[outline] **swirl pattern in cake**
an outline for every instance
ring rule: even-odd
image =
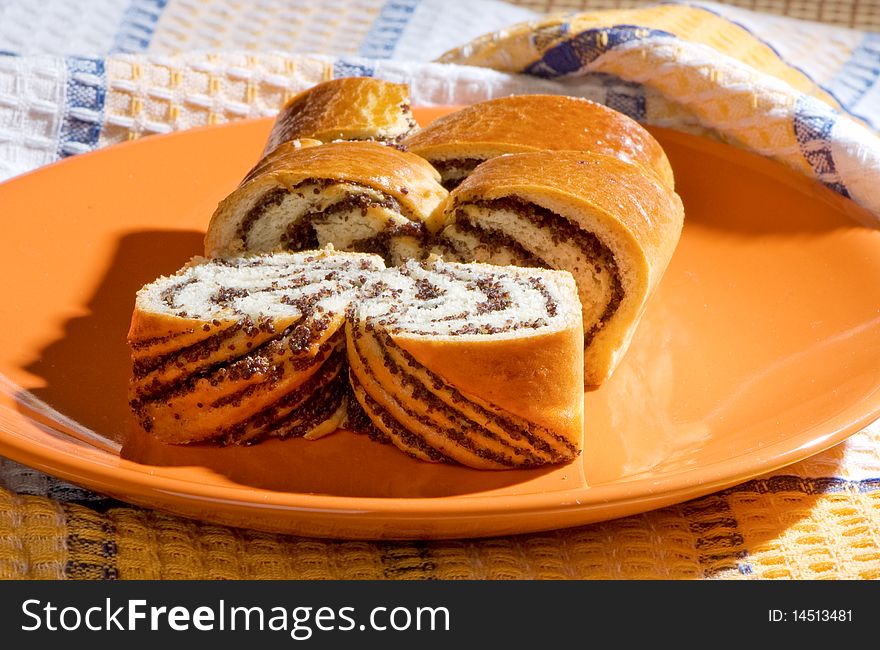
[[[570,151],[548,151],[498,156],[481,164],[451,194],[446,210],[446,225],[436,239],[434,248],[452,260],[559,269],[569,271],[575,278],[583,311],[585,386],[597,386],[609,377],[625,353],[648,301],[668,265],[680,236],[684,215],[681,199],[654,175],[646,173],[638,166],[610,156]]]
[[[247,252],[294,251],[316,249],[331,243],[336,249],[379,254],[392,264],[421,254],[426,240],[442,226],[442,208],[448,194],[438,181],[440,176],[427,162],[417,156],[375,142],[341,142],[321,144],[316,141],[284,143],[261,160],[236,190],[220,203],[209,224],[205,241],[205,254],[210,257],[235,255]]]
[[[481,469],[529,467],[572,460],[580,452],[583,433],[582,326],[576,287],[570,274],[564,272],[473,264],[456,264],[433,260],[386,270],[366,282],[352,305],[346,330],[351,385],[359,410],[351,417],[352,427],[366,430],[375,438],[390,442],[409,455],[425,461],[450,461]]]
[[[186,443],[210,440],[223,443],[249,444],[267,437],[315,437],[334,431],[343,420],[347,392],[346,359],[343,329],[346,309],[367,277],[384,266],[377,256],[324,251],[263,255],[209,260],[199,257],[172,276],[159,278],[138,292],[128,340],[132,351],[133,374],[130,386],[130,404],[142,427],[163,442]]]

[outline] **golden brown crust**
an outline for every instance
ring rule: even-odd
[[[552,210],[560,206],[569,206],[572,211],[564,216],[584,219],[576,224],[587,230],[592,229],[592,220],[586,218],[599,210],[608,224],[628,233],[644,253],[649,266],[666,265],[678,241],[684,217],[683,206],[677,194],[638,167],[610,156],[569,151],[563,152],[539,152],[498,157],[481,164],[451,195],[447,211],[449,217],[456,205],[476,200],[487,200],[514,195]]]
[[[268,174],[282,175],[297,182],[307,178],[324,178],[352,182],[374,187],[394,196],[402,203],[418,207],[417,201],[426,198],[446,197],[444,193],[429,181],[439,181],[440,175],[427,161],[416,155],[374,142],[336,142],[314,146],[312,140],[286,143],[262,159],[242,182],[242,186],[260,176]]]
[[[196,381],[191,391],[147,402],[137,408],[137,416],[151,435],[166,443],[181,444],[204,441],[247,443],[249,439],[229,436],[235,427],[269,408],[276,407],[287,395],[292,394],[314,377],[330,370],[329,363],[323,363],[319,360],[304,370],[298,370],[298,361],[290,353],[282,353],[271,357],[270,370],[260,370],[238,381],[226,381],[218,378],[217,373]],[[284,370],[284,378],[275,382],[273,378],[272,370]],[[255,433],[260,438],[271,437],[275,432],[265,430]],[[304,403],[312,394],[321,396],[319,391],[304,394],[299,401]],[[331,379],[344,370],[334,366]],[[236,394],[247,395],[239,401],[233,399]]]
[[[462,449],[449,438],[436,421],[426,416],[425,407],[420,401],[407,399],[396,380],[401,374],[401,369],[392,367],[383,357],[388,351],[373,333],[366,330],[363,323],[349,321],[346,326],[347,351],[350,370],[350,378],[353,394],[376,431],[381,432],[381,437],[412,457],[429,462],[449,459],[479,469],[503,469],[504,465],[491,460],[487,462],[471,449]]]
[[[206,340],[235,325],[235,320],[217,321],[218,325],[198,319],[182,318],[171,315],[145,311],[136,308],[133,312],[127,340],[130,347],[132,361],[136,363],[147,358],[173,353]],[[130,386],[133,390],[142,382],[133,379]]]
[[[289,336],[283,334],[298,318],[276,319],[271,327],[249,334],[232,328],[237,321],[199,321],[195,331],[204,335],[196,339],[189,335],[191,328],[178,329],[163,327],[158,332],[184,335],[169,341],[142,336],[146,332],[155,331],[154,324],[175,319],[136,308],[133,314],[130,341],[134,371],[129,387],[129,397],[138,420],[151,435],[165,443],[182,444],[222,438],[234,427],[272,406],[310,380],[315,374],[332,370],[322,359],[330,354],[325,351],[332,337],[344,324],[343,314],[332,314],[325,330],[311,341],[308,350],[293,353],[287,343]],[[251,358],[250,350],[256,350],[272,341],[280,342],[268,354],[268,362],[253,363],[253,369],[242,372],[233,370]],[[204,355],[188,356],[187,348],[215,336],[222,337],[222,346],[212,346]],[[159,367],[145,372],[138,372],[138,365],[162,358],[171,358]],[[264,437],[272,433],[259,430],[254,435]],[[191,386],[181,387],[180,381],[193,381]],[[300,401],[308,400],[310,393],[304,393]],[[319,429],[326,428],[323,421],[318,421]],[[324,384],[333,380],[331,374]]]
[[[480,469],[527,467],[571,461],[583,448],[583,331],[576,286],[569,273],[478,264],[448,264],[437,259],[421,263],[409,262],[402,270],[387,269],[372,283],[366,282],[359,301],[349,311],[346,331],[351,384],[366,417],[381,436],[406,453],[426,461],[452,461]],[[516,301],[535,300],[527,317],[521,317]],[[475,326],[472,316],[478,316],[480,326]]]
[[[170,349],[193,344],[212,335],[213,331],[205,331],[204,327],[205,323],[202,319],[184,318],[171,315],[148,312],[135,309],[133,313],[127,338],[128,343],[142,349],[147,348],[159,350]],[[175,341],[168,346],[161,343],[166,340]],[[230,320],[225,324],[233,324]],[[137,347],[133,352],[137,355]]]
[[[270,152],[282,143],[295,139],[312,138],[326,142],[337,140],[393,140],[409,132],[414,126],[410,113],[408,86],[368,77],[348,77],[323,82],[293,97],[280,111],[270,134],[264,154]]]
[[[482,402],[507,411],[561,435],[580,448],[583,435],[583,331],[579,323],[574,327],[551,334],[504,340],[475,341],[433,340],[423,337],[393,336],[394,342],[409,353],[419,362],[459,389],[467,397],[475,397]]]
[[[423,223],[429,231],[437,231],[442,223],[442,209],[449,193],[438,183],[439,175],[428,162],[416,155],[374,142],[339,142],[313,146],[302,147],[294,143],[285,143],[260,162],[236,190],[220,203],[208,226],[205,242],[206,255],[215,256],[227,253],[236,228],[233,222],[242,218],[241,207],[256,192],[261,194],[271,187],[291,187],[310,179],[339,181],[369,187],[393,197],[403,208],[403,215],[411,220]]]
[[[567,150],[587,151],[614,156],[640,165],[656,173],[669,188],[674,186],[673,173],[663,149],[653,136],[634,120],[614,110],[582,98],[551,95],[515,95],[475,104],[440,118],[408,137],[404,142],[407,149],[432,161],[447,159],[490,158],[501,154],[548,150],[558,151]]]

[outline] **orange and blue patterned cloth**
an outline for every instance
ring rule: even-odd
[[[74,0],[55,0],[45,3],[6,0],[0,10],[0,98],[0,176],[7,177],[55,159],[135,137],[235,119],[273,114],[287,97],[318,81],[339,75],[374,75],[410,83],[414,101],[421,105],[465,103],[513,92],[551,92],[586,96],[612,106],[645,123],[706,134],[772,157],[810,176],[880,216],[880,143],[874,130],[880,125],[880,35],[759,14],[714,3],[662,4],[645,8],[539,17],[526,10],[493,0],[442,2],[438,0],[338,0],[326,3],[272,0],[245,6],[230,0],[102,0],[83,13]]]
[[[339,76],[370,75],[408,83],[417,105],[463,104],[513,93],[556,93],[582,96],[610,105],[644,123],[702,134],[774,158],[862,205],[870,226],[880,222],[880,34],[762,14],[713,3],[665,3],[645,8],[546,16],[495,0],[261,0],[252,4],[227,0],[67,0],[0,0],[0,180],[67,157],[135,138],[238,119],[273,115],[290,96],[320,81]],[[0,577],[85,578],[880,578],[880,427],[877,422],[836,447],[776,473],[697,500],[632,517],[574,529],[485,540],[418,542],[363,542],[303,539],[210,525],[129,506],[0,457]]]
[[[871,211],[880,220],[880,143],[873,129],[880,125],[880,38],[876,33],[853,39],[848,47],[841,35],[819,31],[801,34],[781,23],[774,31],[742,12],[725,12],[719,8],[670,4],[642,9],[561,15],[524,23],[481,38],[443,55],[440,61],[485,67],[565,82],[569,89],[577,89],[579,80],[604,75],[613,84],[631,84],[626,99],[615,107],[644,122],[676,128],[690,124],[705,134],[768,156],[812,177]],[[837,69],[828,70],[828,60],[844,59]]]

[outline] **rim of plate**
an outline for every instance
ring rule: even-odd
[[[378,514],[400,518],[484,516],[488,514],[524,514],[571,510],[587,510],[600,505],[608,506],[669,498],[681,493],[692,494],[713,492],[810,457],[841,442],[880,417],[880,385],[867,398],[866,410],[851,408],[824,424],[824,433],[813,433],[814,428],[772,444],[713,463],[678,472],[631,480],[622,479],[583,488],[519,494],[459,495],[448,497],[360,497],[277,491],[246,486],[222,485],[184,479],[173,475],[175,469],[140,464],[99,449],[81,447],[82,443],[65,440],[64,444],[79,451],[72,455],[52,443],[55,439],[38,424],[17,411],[24,430],[11,433],[0,429],[0,451],[12,459],[49,471],[73,482],[99,484],[120,487],[120,478],[130,478],[121,485],[143,487],[142,495],[165,494],[200,501],[212,501],[252,507],[342,515]],[[861,412],[847,418],[853,409]],[[27,433],[37,435],[29,440]]]

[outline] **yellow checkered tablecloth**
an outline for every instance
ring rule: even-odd
[[[490,0],[444,3],[434,0],[335,0],[327,3],[269,0],[246,7],[230,0],[105,0],[101,15],[83,15],[74,0],[54,0],[38,4],[17,0],[0,4],[0,95],[0,177],[8,177],[64,157],[141,136],[242,118],[272,115],[290,95],[322,79],[351,74],[373,74],[408,81],[418,104],[443,104],[478,100],[493,95],[549,89],[562,71],[604,74],[602,84],[579,86],[583,95],[608,100],[608,74],[641,99],[642,121],[709,134],[775,158],[847,195],[878,215],[877,178],[855,165],[828,170],[825,157],[807,156],[782,126],[797,118],[812,129],[809,152],[820,151],[826,139],[838,160],[863,160],[865,170],[880,159],[874,149],[851,144],[870,140],[880,121],[880,34],[880,2],[865,0],[737,0],[696,10],[667,7],[636,14],[563,17],[500,33],[442,56],[456,66],[427,62],[458,45],[545,12],[625,9],[649,4],[635,0],[522,0],[513,6]],[[144,579],[149,578],[455,579],[816,578],[880,579],[880,428],[875,424],[837,447],[781,471],[696,500],[631,517],[566,530],[479,540],[405,542],[308,539],[217,526],[128,505],[58,480],[7,459],[0,459],[0,578]],[[639,25],[679,37],[673,49],[631,43],[624,52],[607,47],[620,25]],[[559,61],[566,34],[595,29],[606,56]],[[690,94],[680,92],[681,75],[700,66],[687,58],[705,55],[708,47],[728,58]],[[758,128],[724,116],[758,97],[756,109],[777,121]],[[749,88],[742,101],[717,92],[733,79]],[[843,107],[857,119],[838,122],[833,109]],[[677,77],[658,73],[684,61]],[[792,23],[779,16],[809,19],[818,23]],[[762,106],[767,89],[780,93]],[[506,73],[530,69],[536,76]]]

